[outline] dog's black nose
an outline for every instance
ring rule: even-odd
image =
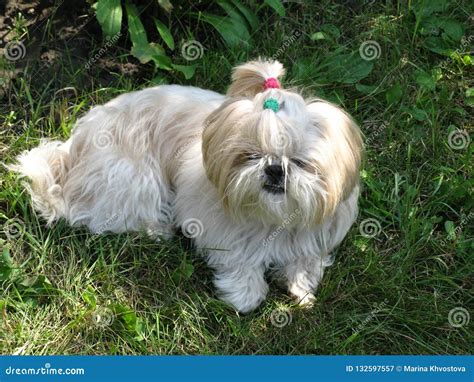
[[[264,170],[266,177],[267,182],[272,185],[280,185],[283,183],[284,173],[283,167],[279,164],[273,164],[268,166],[264,168]]]

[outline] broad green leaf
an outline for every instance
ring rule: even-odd
[[[436,81],[431,74],[428,73],[423,71],[417,71],[414,76],[417,83],[419,85],[423,88],[424,88],[428,90],[434,90],[436,87]]]
[[[248,29],[247,26],[247,22],[245,17],[232,5],[229,2],[225,1],[218,1],[217,3],[223,8],[228,15],[236,27]]]
[[[166,77],[161,74],[157,74],[151,81],[150,79],[150,84],[155,85],[153,86],[159,85],[168,84],[168,81]]]
[[[123,325],[124,329],[134,335],[134,339],[140,341],[144,339],[144,325],[142,319],[138,317],[135,311],[131,309],[124,305],[118,303],[111,306],[112,309],[119,322]]]
[[[242,42],[244,42],[248,45],[250,42],[251,36],[248,29],[248,24],[246,18],[235,8],[227,1],[221,1],[217,3],[225,10],[228,15],[227,21],[228,19],[232,25],[233,34],[234,33],[238,35]],[[221,32],[216,24],[212,24],[219,32]]]
[[[461,41],[461,39],[464,35],[465,31],[464,26],[459,22],[454,19],[440,19],[439,27],[445,31],[446,35],[450,37],[453,40],[457,42]]]
[[[10,279],[13,274],[15,267],[12,259],[10,256],[9,251],[10,250],[6,247],[3,248],[2,256],[0,259],[0,281],[6,281]]]
[[[172,50],[174,50],[175,45],[173,37],[168,27],[161,22],[160,20],[156,19],[155,20],[155,24],[161,37],[169,48]]]
[[[129,330],[135,330],[136,326],[137,317],[135,312],[130,309],[128,310],[123,310],[121,313],[120,317],[125,324],[126,328]]]
[[[195,73],[196,67],[196,65],[188,65],[190,66],[182,65],[172,64],[172,67],[176,70],[182,73],[187,80],[193,77]]]
[[[147,45],[136,45],[132,46],[131,53],[133,56],[140,60],[141,63],[146,63],[153,59],[156,56],[163,56],[164,52],[163,48],[156,44],[152,43]]]
[[[462,23],[461,23],[455,19],[446,17],[439,17],[434,15],[425,18],[421,21],[420,26],[420,31],[422,35],[439,35],[441,31],[444,31],[447,37],[448,37],[454,41],[459,42],[465,33],[465,29]]]
[[[432,36],[434,37],[429,37],[425,39],[423,43],[424,47],[425,47],[431,51],[441,55],[448,56],[450,56],[454,51],[453,45],[447,42],[443,39],[439,37],[436,37]]]
[[[171,58],[170,58],[164,54],[155,54],[151,57],[156,66],[157,67],[161,69],[167,70],[171,70],[172,68],[172,62]]]
[[[429,40],[428,45],[429,49],[439,53],[437,50],[433,50],[432,48],[437,49],[443,49],[450,48],[451,44],[460,42],[465,33],[465,29],[463,24],[452,18],[433,16],[429,16],[420,23],[420,33],[423,35],[430,35],[433,37]],[[442,38],[438,37],[440,34]],[[457,46],[452,46],[454,48]]]
[[[240,28],[234,24],[234,22],[231,18],[227,17],[217,16],[211,14],[203,13],[201,15],[201,20],[213,26],[217,30],[224,40],[227,45],[231,48],[242,47],[249,47],[250,35],[246,28]]]
[[[466,97],[466,103],[470,106],[472,107],[474,103],[474,88],[468,88],[465,93]]]
[[[385,96],[387,101],[388,105],[398,102],[401,98],[403,94],[402,86],[398,83],[394,85],[386,92]]]
[[[420,21],[419,31],[423,36],[430,35],[439,35],[440,31],[439,27],[438,18],[434,16],[430,16]]]
[[[146,32],[142,23],[139,17],[138,11],[135,5],[128,2],[126,2],[126,7],[128,23],[128,28],[131,40],[134,47],[139,47],[143,48],[149,45]]]
[[[447,233],[450,238],[454,238],[455,236],[455,229],[454,224],[453,222],[448,220],[447,222],[446,220],[444,226]]]
[[[52,294],[54,289],[52,285],[46,276],[42,275],[24,277],[20,282],[16,284],[18,291],[22,297],[24,301],[35,306],[42,300],[48,297]]]
[[[327,39],[329,40],[336,41],[340,36],[340,32],[339,28],[332,24],[323,24],[325,25],[321,25],[320,30],[316,32],[311,35],[311,39],[314,41],[315,40]]]
[[[427,116],[426,111],[423,110],[415,107],[411,107],[413,108],[410,108],[409,113],[418,121],[423,121],[427,119]]]
[[[369,94],[376,90],[377,89],[377,85],[365,85],[358,83],[355,86],[358,91],[364,94]]]
[[[324,33],[322,32],[317,32],[315,33],[314,33],[310,36],[311,40],[315,41],[318,40],[322,40],[326,39],[326,37]]]
[[[194,272],[194,266],[192,264],[188,263],[186,263],[183,270],[184,274],[187,277],[185,278],[190,278]]]
[[[446,0],[417,0],[413,2],[413,11],[415,14],[417,19],[420,20],[427,17],[436,12],[441,12],[445,10],[449,4]]]
[[[127,2],[126,7],[128,22],[128,26],[130,37],[132,44],[131,54],[140,60],[141,63],[146,63],[153,59],[155,63],[159,60],[154,57],[159,56],[165,56],[164,49],[159,44],[153,43],[149,43],[146,32],[139,16],[136,6]]]
[[[4,247],[2,252],[2,256],[0,259],[0,264],[6,266],[13,268],[14,266],[13,260],[12,259],[9,253],[9,249],[6,247]]]
[[[145,324],[143,321],[139,316],[136,321],[135,327],[135,331],[136,335],[134,337],[135,340],[138,341],[143,341],[145,338]]]
[[[284,17],[285,15],[285,9],[281,1],[277,0],[266,0],[263,2],[272,8],[278,13],[280,17]]]
[[[370,61],[363,60],[358,53],[351,53],[349,54],[340,54],[332,56],[326,59],[321,63],[320,67],[325,69],[321,74],[322,79],[324,79],[329,82],[351,84],[356,83],[369,75],[373,68],[373,63]]]
[[[179,267],[173,272],[172,277],[173,281],[177,284],[178,284],[190,278],[194,272],[194,266],[190,263],[189,263],[185,260],[183,260]]]
[[[96,16],[99,23],[106,38],[110,39],[114,37],[120,33],[122,22],[122,11],[121,0],[99,0],[97,4],[96,12]]]
[[[304,82],[309,81],[314,78],[315,75],[314,70],[315,64],[313,59],[308,57],[303,57],[296,60],[291,67],[291,77],[299,82]],[[319,91],[323,89],[322,87],[317,88]],[[320,68],[320,64],[315,67]],[[319,96],[323,96],[320,93]],[[318,82],[320,80],[318,77]]]
[[[259,27],[260,23],[257,16],[249,8],[242,4],[242,2],[238,0],[232,0],[232,4],[244,15],[252,31],[256,31]]]
[[[82,298],[86,303],[91,309],[95,309],[97,305],[97,301],[96,294],[93,288],[89,285],[86,289],[82,294]]]
[[[43,275],[34,275],[32,276],[28,276],[22,279],[19,283],[20,286],[27,288],[31,288],[38,291],[40,290],[47,289],[51,286],[51,284],[47,277]]]
[[[472,56],[468,55],[466,55],[462,57],[462,61],[464,65],[473,65],[474,60],[473,60]]]
[[[338,27],[332,24],[322,24],[320,28],[323,33],[327,36],[329,36],[331,37],[335,40],[339,38],[340,36],[340,31]]]

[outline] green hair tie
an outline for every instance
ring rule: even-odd
[[[278,101],[274,98],[269,98],[265,100],[263,105],[263,109],[270,109],[274,111],[275,113],[279,111],[280,107]]]

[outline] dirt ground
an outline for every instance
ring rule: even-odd
[[[34,0],[7,0],[0,2],[0,53],[5,53],[5,49],[8,45],[20,42],[24,47],[21,57],[8,67],[0,67],[0,76],[2,85],[1,98],[8,94],[9,84],[22,73],[28,70],[36,74],[31,79],[39,85],[38,81],[47,82],[51,76],[47,74],[54,70],[64,60],[81,70],[96,48],[102,46],[102,36],[100,28],[91,10],[90,4],[84,1]],[[95,79],[100,78],[105,84],[111,79],[111,73],[116,72],[124,75],[135,76],[139,74],[138,63],[123,63],[103,57],[94,66],[94,70],[100,72],[99,76],[95,73]],[[117,54],[121,53],[118,43],[113,49],[117,49]],[[82,76],[87,82],[88,76]]]

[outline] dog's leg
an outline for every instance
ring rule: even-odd
[[[323,275],[324,267],[321,258],[317,257],[301,257],[284,267],[283,271],[287,281],[287,286],[289,291],[297,300],[299,305],[310,306],[314,303],[315,298],[313,292],[317,287]]]
[[[257,308],[265,298],[268,291],[268,286],[264,278],[264,267],[247,267],[242,266],[233,268],[221,267],[216,268],[215,277],[214,282],[219,291],[220,298],[224,301],[231,304],[241,313],[247,313]]]

